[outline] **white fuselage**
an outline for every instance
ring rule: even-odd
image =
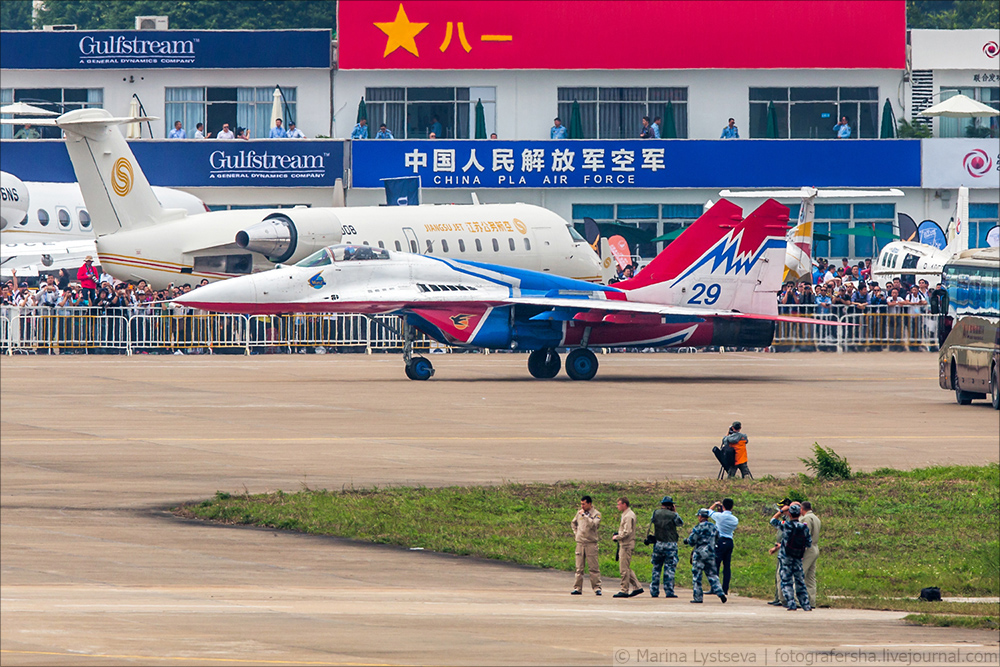
[[[872,277],[881,284],[905,276],[910,276],[907,282],[923,279],[927,280],[931,287],[940,282],[944,265],[951,257],[953,253],[949,250],[941,250],[934,246],[911,241],[896,241],[886,245],[880,252],[872,267]]]

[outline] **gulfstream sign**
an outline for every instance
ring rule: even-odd
[[[195,54],[195,40],[161,40],[141,39],[137,36],[129,37],[123,35],[111,36],[97,39],[89,34],[79,40],[79,50],[81,57],[91,64],[104,64],[110,61],[132,64],[166,64],[193,63]],[[184,59],[174,59],[179,57]]]
[[[315,154],[296,154],[260,152],[253,150],[241,150],[237,152],[228,152],[224,150],[215,150],[208,156],[211,169],[209,179],[242,179],[247,178],[270,179],[308,179],[323,178],[325,167],[324,156],[329,157],[331,153]]]
[[[165,31],[4,31],[0,37],[0,61],[5,70],[150,69],[186,68],[211,69],[315,68],[330,69],[331,35],[330,30],[216,31],[169,30]]]

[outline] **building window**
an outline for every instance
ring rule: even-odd
[[[652,239],[670,233],[687,226],[700,217],[703,212],[703,204],[575,204],[572,208],[572,215],[575,222],[575,227],[582,235],[585,226],[582,219],[589,217],[599,223],[615,223],[635,227],[646,232],[645,236]],[[632,254],[644,262],[649,261],[665,248],[670,241],[630,243]]]
[[[169,134],[176,120],[181,121],[188,137],[193,138],[197,122],[205,123],[205,133],[211,132],[214,138],[227,122],[234,133],[238,127],[247,128],[249,138],[268,138],[272,126],[271,117],[274,100],[274,87],[215,88],[193,87],[189,88],[165,88],[165,134]],[[281,87],[282,120],[286,128],[289,121],[295,121],[297,116],[296,101],[298,90],[294,87]]]
[[[830,241],[814,239],[813,248],[813,259],[823,257],[831,260],[843,258],[858,260],[876,257],[883,246],[891,241],[887,238],[873,238],[869,236],[857,236],[846,234],[849,229],[860,228],[888,234],[894,233],[895,204],[816,204],[815,211],[814,234],[830,236]],[[790,206],[789,220],[797,220],[800,204]]]
[[[365,98],[370,138],[374,136],[383,122],[396,138],[427,138],[432,131],[436,133],[438,138],[475,138],[475,108],[478,101],[483,103],[487,136],[496,130],[496,87],[438,88],[416,88],[394,87],[390,88],[366,88]]]
[[[767,106],[773,101],[777,120],[778,138],[837,138],[837,133],[833,128],[845,115],[852,130],[852,138],[878,138],[879,128],[878,87],[867,87],[783,88],[749,88],[749,102],[750,138],[767,138]]]
[[[953,118],[939,117],[939,136],[947,138],[995,138],[1000,135],[998,131],[998,117],[986,118]],[[942,90],[939,100],[944,101],[958,94],[962,94],[1000,111],[1000,88],[965,88],[961,89]]]
[[[998,225],[998,203],[969,203],[969,241],[970,248],[988,247],[987,237],[990,230]]]
[[[60,114],[83,108],[103,108],[103,88],[40,88],[36,89],[26,88],[5,88],[0,90],[0,105],[22,102]],[[62,138],[62,132],[59,128],[34,126],[42,138]],[[9,139],[24,126],[22,125],[1,125],[0,130],[0,138]],[[8,114],[3,114],[2,118],[14,118]]]
[[[668,119],[667,104],[672,108],[676,138],[688,138],[687,103],[687,88],[645,87],[614,88],[610,87],[574,87],[570,88],[558,88],[557,94],[558,100],[557,112],[564,125],[569,126],[571,121],[573,101],[579,102],[583,134],[584,138],[638,138],[642,127],[641,118],[648,115],[652,121],[657,117]],[[668,131],[665,125],[661,133],[665,139]]]

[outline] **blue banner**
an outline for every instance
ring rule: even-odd
[[[128,143],[151,185],[174,187],[331,187],[344,173],[344,140],[308,140],[286,139],[241,141],[240,140],[149,140],[135,141]],[[4,140],[0,146],[0,170],[13,174],[23,181],[77,182],[64,142],[60,140]]]
[[[385,179],[384,183],[386,194],[386,204],[389,206],[417,206],[420,202],[420,177],[404,177],[400,178]]]
[[[937,223],[932,220],[924,220],[918,225],[919,242],[926,245],[930,245],[942,250],[947,246],[947,239],[945,234]]]
[[[700,188],[823,187],[920,187],[920,142],[916,140],[549,140],[524,141],[458,140],[357,140],[352,142],[352,188],[380,188],[384,178],[420,175],[423,188]]]
[[[0,34],[0,60],[4,69],[47,70],[114,69],[170,69],[179,68],[212,69],[315,68],[329,69],[331,65],[331,34],[329,30],[221,31],[200,30],[138,31],[35,31],[5,31]]]

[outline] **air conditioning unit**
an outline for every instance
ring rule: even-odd
[[[164,31],[168,30],[169,24],[169,17],[165,16],[137,16],[135,19],[135,30],[149,30]]]
[[[54,25],[43,25],[43,31],[77,31],[77,24],[56,24]]]

